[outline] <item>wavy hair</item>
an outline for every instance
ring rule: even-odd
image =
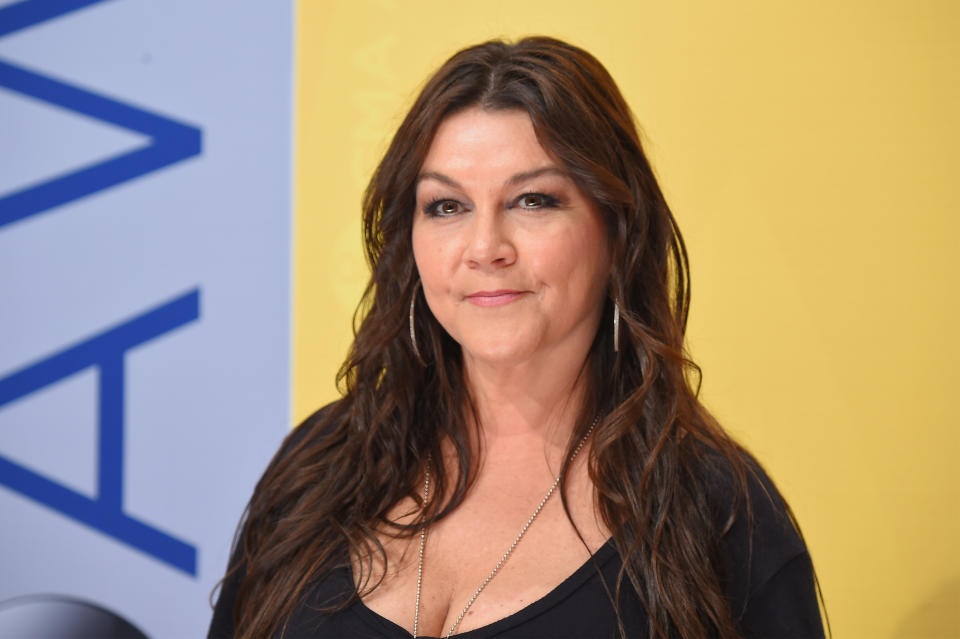
[[[592,436],[588,470],[597,492],[600,513],[624,562],[611,599],[619,606],[620,590],[631,585],[648,611],[650,637],[736,637],[735,622],[715,567],[718,540],[733,522],[736,505],[718,522],[715,504],[710,503],[705,469],[722,465],[741,499],[746,493],[747,458],[698,401],[699,370],[684,354],[684,335],[690,297],[687,255],[681,234],[644,153],[630,109],[606,69],[587,51],[549,37],[529,37],[514,43],[491,41],[456,52],[427,82],[401,124],[369,184],[363,200],[363,237],[372,275],[355,318],[355,340],[337,378],[344,398],[298,428],[262,478],[250,502],[241,537],[244,576],[234,611],[239,638],[266,637],[280,631],[313,580],[358,558],[357,596],[376,587],[373,562],[387,562],[375,530],[409,536],[458,507],[473,479],[468,421],[463,409],[472,405],[465,383],[460,348],[430,314],[418,288],[411,239],[417,177],[439,124],[452,113],[474,105],[489,110],[518,109],[528,113],[541,145],[556,157],[604,216],[614,264],[602,321],[581,373],[587,390],[562,471],[565,478],[572,448],[585,432],[594,415],[603,415]],[[404,526],[387,520],[388,510],[403,498],[416,499],[427,459],[437,466],[435,494],[415,523]],[[419,295],[415,324],[425,365],[420,364],[409,340],[407,311],[412,295]],[[451,442],[457,453],[455,473],[446,474],[441,442]],[[614,301],[621,312],[620,350],[614,353],[612,330]]]

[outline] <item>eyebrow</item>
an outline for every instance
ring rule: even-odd
[[[567,178],[570,177],[568,173],[555,166],[548,166],[522,172],[513,175],[507,181],[507,185],[514,185],[544,175],[556,175]],[[448,185],[455,188],[462,190],[462,186],[454,179],[442,173],[434,171],[427,171],[419,174],[417,178],[417,184],[426,179],[432,179]]]

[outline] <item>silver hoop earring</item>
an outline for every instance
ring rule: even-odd
[[[618,305],[615,301],[614,316],[613,324],[614,328],[614,351],[619,353],[619,336],[620,332],[619,328],[620,320],[620,310]]]
[[[415,333],[415,322],[414,318],[415,314],[415,305],[417,294],[421,286],[421,282],[419,280],[415,286],[409,307],[409,326],[410,338],[413,350],[417,360],[422,366],[426,365],[419,350]]]

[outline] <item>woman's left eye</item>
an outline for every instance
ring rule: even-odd
[[[557,202],[556,199],[541,193],[528,193],[520,196],[516,201],[518,206],[525,209],[538,209],[556,206]]]

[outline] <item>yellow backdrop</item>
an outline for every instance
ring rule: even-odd
[[[294,373],[294,414],[297,420],[336,396],[333,378],[351,339],[350,320],[367,275],[360,248],[359,203],[365,182],[423,79],[456,49],[491,37],[548,34],[570,40],[595,54],[617,79],[646,135],[647,147],[689,245],[694,280],[690,350],[704,370],[703,398],[724,424],[764,461],[804,525],[836,637],[960,637],[960,444],[954,370],[960,351],[957,338],[960,211],[957,155],[960,151],[960,3],[945,1],[861,1],[613,2],[300,0],[298,8]]]

